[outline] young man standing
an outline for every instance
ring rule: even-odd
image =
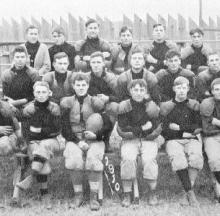
[[[89,60],[90,62],[90,57],[92,53],[98,51],[102,52],[105,58],[105,63],[106,67],[110,68],[111,60],[111,49],[110,44],[106,41],[100,38],[99,37],[99,25],[96,20],[92,19],[90,19],[85,23],[87,38],[84,40],[77,41],[75,46],[77,55],[76,54],[75,61],[75,66],[77,71],[81,71],[88,72],[90,69]]]
[[[165,35],[166,37],[165,31],[165,27],[161,24],[155,24],[153,27],[153,37],[154,41],[153,42],[146,50],[146,68],[155,73],[161,69],[165,69],[167,68],[164,59],[165,61],[165,56],[166,52],[170,49],[174,49],[178,50],[177,46],[175,43],[165,40]]]
[[[196,76],[195,88],[196,87],[197,98],[200,102],[201,101],[206,98],[211,96],[211,84],[214,79],[219,78],[220,78],[220,58],[218,54],[214,52],[215,53],[209,53],[208,56],[208,69],[205,70],[198,74],[197,78]]]
[[[98,200],[99,180],[103,170],[103,165],[102,161],[105,149],[105,145],[102,139],[103,135],[102,133],[103,121],[101,116],[98,112],[104,109],[104,102],[96,96],[91,96],[87,93],[89,86],[89,78],[87,74],[79,72],[73,77],[72,83],[75,93],[73,96],[63,98],[60,105],[62,110],[62,136],[67,140],[65,151],[64,149],[65,167],[69,171],[75,194],[75,196],[72,204],[74,208],[80,207],[83,203],[83,172],[87,171],[90,189],[90,210],[99,210],[100,206]]]
[[[29,58],[29,65],[37,70],[39,75],[42,76],[46,73],[50,71],[51,67],[50,68],[51,64],[48,49],[46,45],[42,43],[39,42],[39,29],[35,26],[31,25],[26,30],[26,32],[27,42],[21,46],[23,46],[26,48]]]
[[[219,164],[220,158],[220,114],[219,116],[220,110],[220,78],[219,78],[212,80],[211,87],[211,91],[213,96],[205,99],[202,102],[200,106],[200,110],[202,117],[203,132],[204,144],[204,148],[208,158],[208,162],[209,166],[215,177],[216,181],[215,189],[218,200],[219,203],[220,201],[220,162]]]
[[[207,64],[208,54],[212,51],[210,47],[203,43],[203,38],[204,34],[202,30],[198,28],[194,28],[196,29],[192,29],[189,34],[190,34],[192,42],[191,44],[187,46],[181,51],[182,65],[183,67],[192,71],[197,75],[199,72],[207,68]]]
[[[111,68],[112,72],[116,74],[120,74],[125,71],[129,69],[130,69],[131,65],[130,64],[131,54],[133,50],[137,48],[137,45],[134,45],[133,40],[133,34],[132,29],[126,26],[123,26],[120,30],[119,35],[120,39],[120,43],[113,47],[112,52],[112,61]]]
[[[71,83],[72,71],[70,71],[68,70],[69,62],[68,55],[64,52],[58,52],[60,53],[56,53],[53,58],[54,59],[53,62],[54,71],[52,71],[48,73],[43,76],[43,81],[46,81],[49,85],[52,92],[51,100],[56,103],[59,104],[62,97],[64,97],[69,96],[74,94]]]
[[[195,79],[194,81],[195,75],[192,71],[185,69],[184,70],[181,66],[181,59],[180,54],[178,51],[174,50],[169,50],[166,54],[165,56],[166,64],[168,68],[166,69],[162,69],[156,73],[156,76],[158,80],[158,84],[160,89],[161,101],[167,101],[174,98],[175,94],[173,90],[173,83],[175,79],[179,76],[182,76],[187,78],[190,82],[190,87],[191,87],[190,91],[188,95],[191,99],[191,97],[195,97],[194,85]]]
[[[52,36],[54,41],[54,45],[49,48],[49,52],[51,64],[51,70],[54,71],[54,65],[53,67],[54,57],[57,53],[64,52],[66,53],[69,59],[69,61],[68,70],[73,71],[75,67],[74,61],[76,53],[74,46],[66,42],[66,39],[64,29],[60,26],[58,26],[52,30]]]
[[[159,114],[159,108],[153,101],[149,99],[145,99],[146,94],[148,94],[147,89],[147,83],[142,79],[137,79],[131,81],[128,88],[130,92],[131,98],[123,101],[119,103],[118,112],[118,134],[122,137],[121,154],[121,176],[124,195],[122,203],[122,206],[127,207],[131,206],[131,198],[132,184],[133,180],[137,177],[137,157],[140,153],[142,162],[143,170],[143,177],[150,188],[149,204],[153,205],[157,204],[157,198],[155,194],[156,184],[157,186],[158,169],[158,165],[156,159],[158,151],[158,146],[157,139],[161,131],[161,127],[158,120]]]
[[[157,103],[159,103],[160,99],[159,90],[157,83],[157,79],[155,75],[151,72],[145,69],[144,66],[145,64],[144,55],[143,51],[139,48],[133,50],[131,56],[130,64],[132,68],[128,70],[119,75],[117,83],[117,95],[120,100],[121,101],[130,98],[130,93],[128,89],[128,87],[132,80],[139,79],[143,79],[146,81],[149,94],[153,100]]]
[[[53,156],[54,153],[61,150],[59,143],[56,138],[60,133],[61,126],[60,117],[60,110],[59,106],[55,103],[51,102],[49,98],[51,94],[48,83],[42,81],[38,81],[33,85],[34,93],[34,101],[28,104],[23,110],[23,116],[27,119],[28,123],[28,131],[27,135],[28,145],[28,153],[31,161],[31,175],[27,176],[24,180],[15,185],[20,189],[26,190],[31,187],[34,179],[36,178],[37,182],[41,184],[40,192],[42,197],[43,201],[48,209],[53,207],[52,206],[50,201],[50,197],[48,193],[48,176],[51,172],[51,167],[49,161]]]
[[[173,85],[173,91],[175,92],[175,96],[172,100],[162,103],[160,108],[163,119],[163,130],[162,134],[167,141],[166,146],[166,151],[170,159],[173,171],[175,171],[179,177],[184,189],[186,193],[186,198],[184,195],[184,204],[190,203],[189,204],[197,207],[198,202],[194,193],[193,188],[198,172],[202,169],[203,165],[202,144],[203,143],[198,140],[197,136],[201,131],[201,121],[199,113],[199,104],[196,100],[188,99],[187,94],[189,90],[189,80],[184,77],[179,77],[175,78]]]

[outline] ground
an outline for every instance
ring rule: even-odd
[[[44,216],[55,215],[63,215],[67,216],[71,215],[78,216],[90,215],[115,216],[161,216],[202,216],[206,215],[209,216],[220,216],[220,205],[214,201],[214,194],[209,170],[208,170],[206,162],[196,181],[195,190],[196,194],[200,203],[200,209],[187,206],[181,206],[180,203],[183,192],[180,182],[176,175],[172,171],[167,156],[163,154],[158,158],[159,166],[159,180],[156,192],[160,203],[157,207],[150,207],[147,203],[148,188],[143,184],[143,180],[139,178],[139,190],[141,194],[140,204],[138,207],[132,206],[126,209],[121,207],[119,198],[115,197],[112,198],[110,192],[106,179],[104,179],[104,200],[101,210],[97,212],[90,212],[88,203],[76,210],[70,209],[68,208],[68,204],[73,197],[73,192],[71,187],[71,183],[69,179],[68,174],[64,168],[64,162],[63,158],[59,156],[52,160],[53,168],[53,172],[49,179],[50,182],[49,189],[52,194],[54,209],[50,210],[45,209],[43,204],[37,199],[37,188],[36,184],[32,190],[22,193],[22,200],[25,205],[23,208],[12,208],[8,205],[12,192],[12,176],[14,168],[14,157],[0,158],[0,216],[7,216],[14,215],[18,216],[22,215],[29,216],[40,215]]]

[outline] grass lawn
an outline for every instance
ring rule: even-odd
[[[129,208],[122,208],[120,204],[120,199],[111,197],[109,188],[105,178],[104,179],[104,200],[101,210],[97,212],[90,212],[88,203],[78,209],[74,210],[68,208],[68,202],[70,202],[73,197],[73,193],[71,183],[68,175],[64,167],[64,159],[61,157],[57,157],[52,160],[53,168],[53,172],[49,179],[49,190],[52,195],[54,207],[50,210],[45,209],[43,204],[37,198],[38,189],[36,184],[30,191],[22,192],[22,199],[23,203],[28,203],[28,205],[20,209],[12,208],[8,205],[13,190],[12,185],[12,176],[14,168],[14,158],[0,158],[0,216],[18,216],[23,215],[27,216],[36,215],[42,216],[57,215],[69,215],[74,216],[78,215],[83,216],[91,215],[116,216],[133,216],[137,215],[144,216],[183,216],[181,215],[190,216],[203,215],[212,216],[220,216],[220,204],[214,202],[214,194],[210,177],[210,173],[206,164],[198,176],[195,187],[196,194],[200,203],[200,210],[189,206],[184,207],[179,204],[183,193],[181,184],[175,173],[172,172],[166,155],[163,155],[158,158],[159,166],[159,179],[157,189],[157,193],[160,203],[157,207],[152,207],[147,204],[147,196],[148,188],[143,183],[143,179],[139,178],[139,190],[141,194],[141,199],[138,207],[132,206]]]

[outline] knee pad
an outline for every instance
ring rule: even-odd
[[[123,160],[121,163],[121,178],[124,180],[131,180],[136,178],[137,163],[136,160]]]
[[[158,165],[156,159],[152,159],[152,160],[147,161],[143,163],[143,178],[146,179],[152,180],[156,180],[158,176]]]
[[[40,156],[36,155],[35,155],[32,162],[31,167],[31,169],[35,172],[40,172],[42,169],[44,165],[45,161],[45,159]]]

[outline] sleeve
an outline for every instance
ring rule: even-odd
[[[74,47],[74,46],[71,45],[71,48],[69,54],[68,53],[69,59],[69,70],[73,70],[75,67],[75,61],[76,51]]]
[[[80,139],[72,132],[69,118],[70,109],[67,109],[63,108],[62,110],[61,119],[61,123],[62,127],[61,132],[62,136],[68,141],[71,141],[75,143],[79,143]]]
[[[129,98],[129,95],[127,89],[127,82],[122,80],[124,79],[122,78],[125,78],[120,75],[117,81],[117,96],[119,99],[119,101],[121,101],[125,100]],[[124,75],[123,73],[122,75]]]

